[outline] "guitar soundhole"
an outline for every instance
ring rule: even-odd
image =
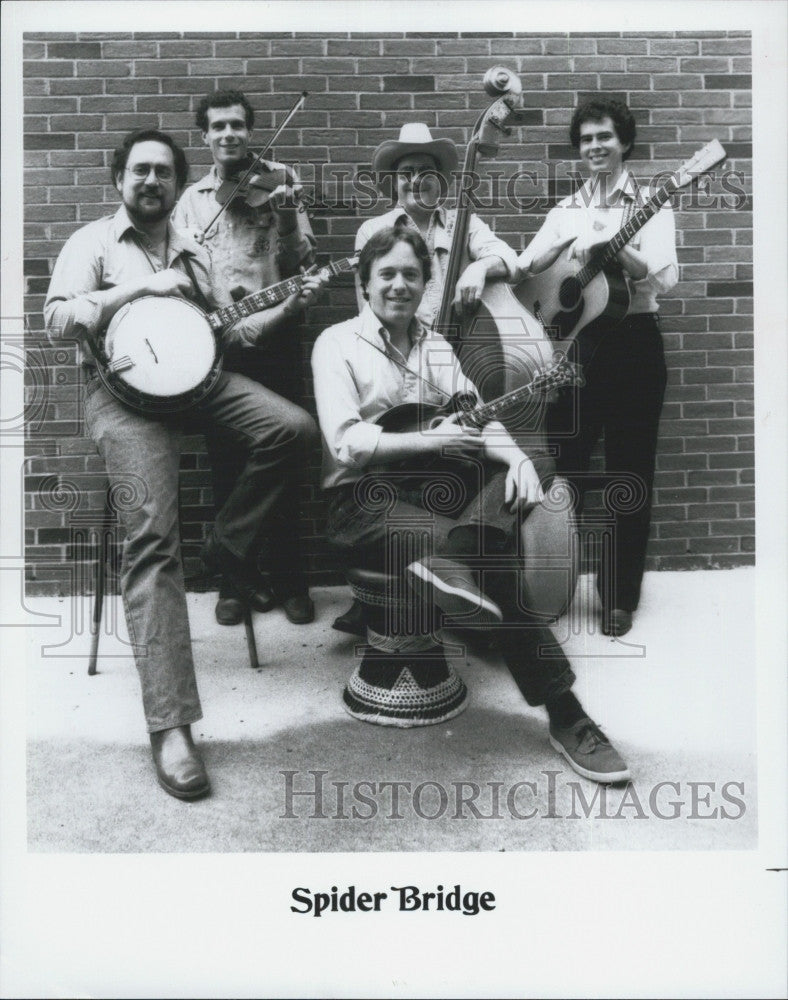
[[[561,306],[565,309],[572,309],[576,307],[581,298],[582,292],[582,287],[579,281],[573,277],[569,277],[562,281],[559,292],[559,299]]]

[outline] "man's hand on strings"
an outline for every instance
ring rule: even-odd
[[[467,266],[458,280],[455,291],[454,306],[461,313],[471,311],[477,307],[482,295],[487,275],[487,267],[483,261],[474,261]]]

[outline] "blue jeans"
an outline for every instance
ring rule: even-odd
[[[255,554],[259,535],[283,495],[297,475],[307,451],[316,441],[316,426],[309,414],[241,374],[224,372],[209,397],[186,415],[147,417],[116,401],[95,376],[88,384],[85,412],[86,427],[104,457],[111,488],[122,488],[123,482],[144,483],[143,495],[128,503],[117,503],[118,515],[126,533],[121,579],[124,607],[141,683],[144,712],[149,732],[189,724],[202,718],[192,655],[180,545],[178,509],[178,481],[181,435],[218,427],[233,443],[244,447],[247,462],[215,520],[215,539],[241,560]]]

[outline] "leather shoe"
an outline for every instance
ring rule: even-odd
[[[252,608],[258,612],[265,613],[273,609],[277,605],[277,600],[274,592],[270,585],[263,580],[259,580],[256,584],[252,593],[249,599],[249,603]]]
[[[350,607],[341,615],[334,620],[332,627],[339,631],[362,637],[366,637],[367,633],[363,607],[359,601],[354,599]]]
[[[632,612],[621,609],[613,609],[608,612],[603,610],[602,621],[602,633],[607,636],[619,637],[628,633],[632,626],[633,616]]]
[[[315,608],[314,603],[308,593],[308,592],[292,595],[282,600],[282,606],[289,621],[294,624],[306,624],[312,622],[315,617]]]
[[[243,603],[239,598],[225,597],[220,596],[215,607],[215,616],[218,624],[228,626],[234,626],[239,624],[243,621],[244,607]]]
[[[203,562],[211,573],[224,577],[223,586],[228,585],[237,597],[257,611],[269,611],[273,605],[273,595],[261,587],[261,581],[256,570],[234,555],[227,549],[211,534],[205,543],[200,554]]]
[[[212,789],[201,757],[193,742],[189,724],[167,729],[149,734],[150,738],[153,760],[159,785],[172,796],[182,800],[193,800],[208,794]]]

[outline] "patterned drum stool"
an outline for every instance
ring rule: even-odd
[[[353,569],[346,574],[354,596],[364,607],[367,624],[367,645],[362,659],[350,678],[343,693],[344,707],[354,718],[379,725],[410,727],[436,724],[455,717],[466,708],[468,694],[465,684],[445,658],[443,647],[434,635],[430,621],[431,613],[409,589],[401,577],[364,569]]]

